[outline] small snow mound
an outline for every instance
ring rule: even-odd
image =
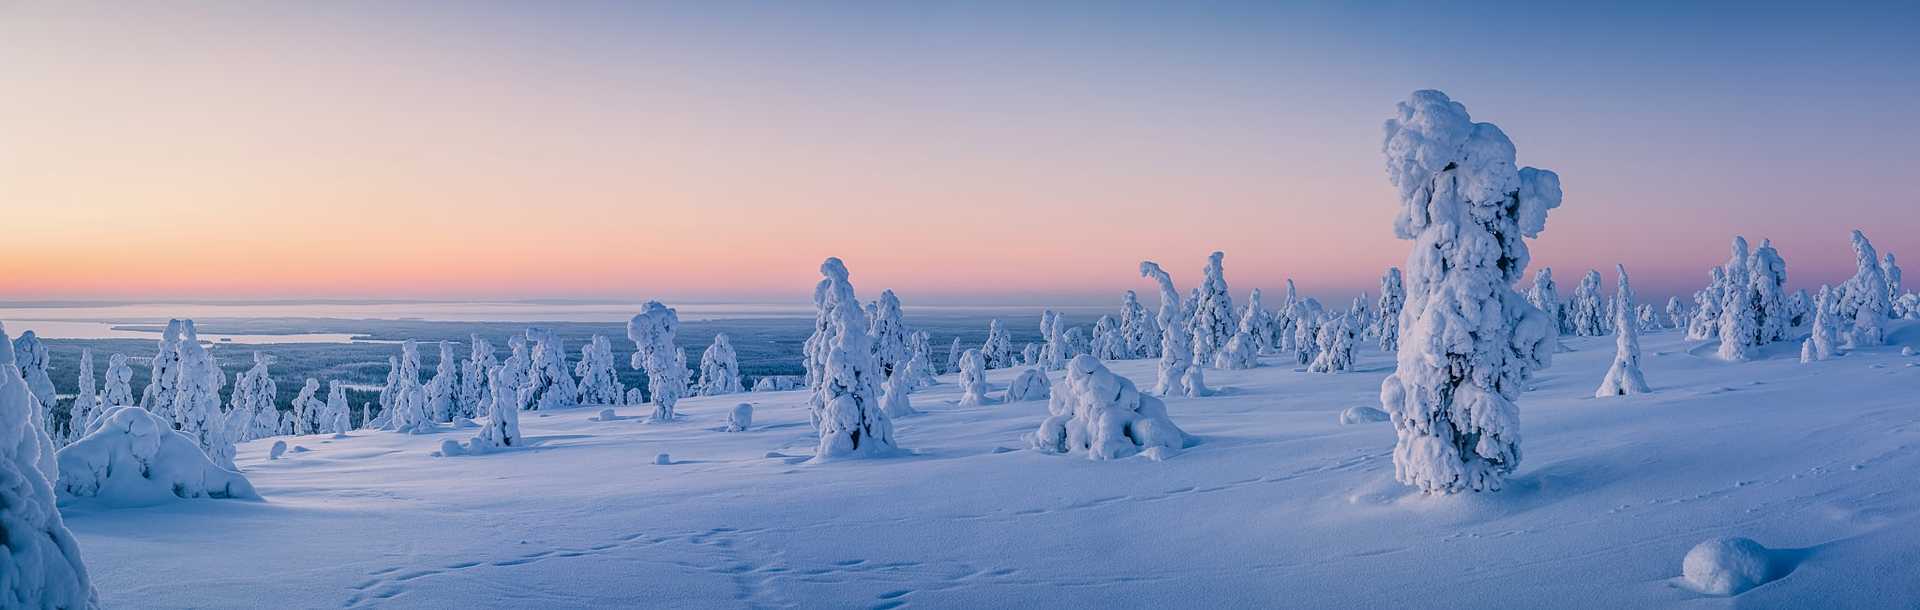
[[[739,403],[733,407],[728,416],[728,425],[725,431],[732,432],[744,431],[751,426],[753,411],[752,405],[748,403]]]
[[[312,450],[302,445],[296,445],[291,448],[291,452],[298,453],[304,453]]]
[[[245,476],[216,466],[194,439],[172,429],[170,424],[143,408],[122,406],[110,409],[97,421],[91,433],[57,452],[59,478],[55,486],[61,502],[88,497],[108,506],[129,507],[153,505],[179,498],[260,498]]]
[[[466,451],[465,447],[458,441],[451,439],[444,439],[441,443],[439,451],[432,454],[437,457],[447,457],[464,455]]]
[[[452,421],[454,429],[469,429],[481,427],[473,418],[464,417],[457,417]]]
[[[1910,357],[1916,355],[1916,351],[1914,347],[1908,346],[1902,348],[1900,353],[1902,356],[1906,356]]]
[[[594,419],[601,422],[612,421],[618,419],[614,409],[609,408],[607,409],[602,409]]]
[[[1683,575],[1687,584],[1702,593],[1717,595],[1735,595],[1776,578],[1770,551],[1752,539],[1737,537],[1718,537],[1701,542],[1686,554],[1683,563]]]
[[[670,465],[672,462],[669,453],[661,453],[656,456],[655,461],[655,465]]]
[[[1347,425],[1389,421],[1389,415],[1381,409],[1365,406],[1356,406],[1344,410],[1339,417],[1340,424]]]
[[[287,449],[287,444],[283,439],[275,441],[270,450],[270,460],[277,460],[284,454]]]

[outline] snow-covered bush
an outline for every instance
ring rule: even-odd
[[[1102,315],[1096,320],[1093,330],[1093,338],[1088,352],[1097,359],[1104,360],[1116,360],[1125,359],[1130,356],[1125,346],[1125,337],[1120,334],[1118,323],[1110,315]]]
[[[132,371],[124,354],[114,353],[110,357],[100,401],[102,408],[117,406],[138,406],[132,395],[130,385],[132,377]]]
[[[581,358],[575,367],[575,373],[579,378],[577,404],[590,405],[610,405],[621,404],[626,389],[620,382],[615,371],[616,364],[611,343],[605,336],[595,335],[581,348]],[[738,373],[730,376],[731,386],[725,385],[718,376],[712,377],[715,381],[715,394],[741,391]],[[707,350],[711,356],[715,350],[726,337],[724,333],[716,336],[715,345]],[[725,347],[728,364],[732,362],[732,350],[730,344]],[[703,357],[703,371],[706,365],[706,358]]]
[[[1801,362],[1810,362],[1829,359],[1837,355],[1842,341],[1842,330],[1835,311],[1837,295],[1827,285],[1822,285],[1814,298],[1815,306],[1809,337],[1802,343]]]
[[[1777,578],[1779,570],[1775,568],[1770,550],[1751,539],[1736,537],[1717,537],[1702,542],[1691,549],[1683,559],[1683,577],[1686,583],[1700,593],[1715,595],[1735,595]]]
[[[1385,153],[1389,175],[1401,198],[1394,233],[1415,242],[1405,266],[1408,295],[1396,371],[1381,383],[1381,404],[1393,417],[1398,439],[1393,453],[1397,480],[1430,493],[1498,490],[1520,460],[1517,398],[1532,371],[1550,364],[1552,336],[1546,316],[1511,288],[1522,277],[1530,256],[1524,240],[1544,230],[1547,213],[1562,203],[1558,175],[1531,167],[1516,169],[1514,145],[1496,125],[1472,122],[1464,106],[1433,90],[1415,92],[1386,125]]]
[[[1318,341],[1326,315],[1324,309],[1316,298],[1309,297],[1295,302],[1292,313],[1294,333],[1293,342],[1294,355],[1298,364],[1305,365],[1309,364],[1318,356],[1321,348]]]
[[[814,460],[883,455],[896,451],[892,422],[887,412],[878,405],[880,372],[872,360],[871,338],[866,335],[868,325],[848,278],[848,270],[839,258],[829,258],[820,265],[829,297],[823,300],[828,307],[829,333],[825,342],[823,376],[814,388],[817,404],[821,406],[818,422],[819,441]]]
[[[240,432],[233,440],[239,442],[274,436],[281,427],[279,408],[274,404],[278,388],[270,375],[268,367],[272,360],[271,355],[255,352],[253,356],[254,366],[236,379],[231,396],[228,417],[236,420],[237,426],[230,429]]]
[[[430,418],[436,422],[451,422],[461,416],[459,404],[460,378],[459,380],[460,363],[455,354],[452,343],[444,340],[438,343],[438,360],[436,364],[435,374],[424,387],[425,404]]]
[[[988,387],[985,378],[984,358],[979,354],[978,350],[968,349],[961,355],[960,362],[959,382],[962,393],[957,403],[961,406],[975,406],[989,404]]]
[[[912,355],[908,343],[910,334],[905,323],[901,303],[891,289],[883,291],[875,305],[869,324],[868,333],[873,342],[873,360],[878,367],[883,380],[892,377],[897,370],[904,369]]]
[[[1209,255],[1208,262],[1203,270],[1203,279],[1199,288],[1199,300],[1194,305],[1194,313],[1191,320],[1193,339],[1194,366],[1219,366],[1214,357],[1230,341],[1237,330],[1237,323],[1222,265],[1224,253],[1216,251]]]
[[[1330,317],[1321,327],[1314,343],[1320,348],[1309,367],[1309,372],[1338,373],[1351,370],[1354,362],[1354,350],[1358,339],[1354,330],[1355,325],[1351,314],[1343,314]]]
[[[178,392],[180,354],[179,349],[182,321],[175,318],[168,323],[159,342],[156,354],[151,361],[149,382],[143,391],[140,406],[158,415],[163,419],[172,422],[176,416],[173,401]]]
[[[1187,435],[1167,417],[1164,403],[1137,390],[1131,380],[1114,374],[1098,361],[1088,356],[1079,356],[1070,363],[1060,389],[1053,393],[1048,405],[1050,415],[1028,439],[1032,449],[1049,453],[1083,453],[1090,459],[1100,460],[1121,458],[1144,452],[1150,459],[1164,459],[1186,447]]]
[[[1006,402],[1015,402],[1048,398],[1051,390],[1051,383],[1043,372],[1034,368],[1027,368],[1017,375],[1009,385],[1006,394]]]
[[[926,331],[915,331],[909,335],[909,350],[911,355],[906,365],[905,371],[906,379],[913,388],[922,388],[937,384],[936,373],[930,358],[931,349],[930,336]]]
[[[748,403],[739,403],[729,411],[726,431],[731,432],[747,431],[752,425],[753,407]]]
[[[0,532],[4,532],[4,544],[0,544],[0,598],[9,607],[34,608],[96,608],[98,603],[75,539],[63,522],[52,483],[58,476],[50,439],[42,421],[41,409],[22,375],[12,345],[0,325]]]
[[[564,343],[557,333],[549,329],[529,328],[526,333],[534,343],[532,347],[529,384],[523,391],[530,392],[527,407],[532,410],[546,410],[573,407],[579,394],[575,380],[567,364]]]
[[[990,370],[1010,367],[1015,364],[1011,350],[1011,337],[1000,320],[996,319],[990,321],[989,334],[980,350],[986,366]]]
[[[77,382],[77,393],[68,411],[69,420],[65,434],[65,442],[70,442],[83,434],[87,427],[104,410],[100,404],[100,398],[96,391],[94,359],[92,349],[82,348],[79,364],[79,376]]]
[[[1568,313],[1575,336],[1601,336],[1608,332],[1608,318],[1611,314],[1606,302],[1601,295],[1601,277],[1597,271],[1590,270],[1576,288],[1568,307]]]
[[[636,343],[636,350],[631,362],[632,368],[645,371],[647,378],[647,387],[655,407],[652,417],[655,421],[671,421],[675,416],[674,406],[680,398],[686,394],[686,373],[678,360],[675,339],[678,323],[677,311],[656,301],[649,301],[643,305],[643,312],[634,316],[628,323],[628,337]],[[857,303],[849,306],[858,307]]]
[[[1634,297],[1624,265],[1616,265],[1618,280],[1614,307],[1617,317],[1613,326],[1616,340],[1616,354],[1611,365],[1595,395],[1600,398],[1615,396],[1646,393],[1650,391],[1639,366],[1640,351],[1636,326],[1627,316],[1627,312],[1634,310]]]
[[[1876,251],[1863,232],[1856,230],[1852,232],[1852,244],[1857,264],[1856,274],[1843,285],[1838,311],[1843,324],[1851,320],[1850,328],[1846,329],[1846,345],[1850,348],[1879,346],[1885,344],[1887,323],[1892,311],[1891,297],[1888,291],[1889,283],[1881,268]]]
[[[246,477],[212,460],[190,436],[171,429],[171,424],[140,408],[116,407],[108,410],[91,432],[59,452],[60,474],[57,489],[61,499],[87,498],[107,506],[129,507],[159,504],[179,498],[260,498]]]
[[[1161,337],[1161,332],[1157,323],[1153,317],[1139,301],[1136,292],[1129,290],[1124,293],[1119,331],[1124,341],[1128,359],[1141,359],[1155,357],[1159,354],[1159,344]]]
[[[1140,265],[1141,276],[1153,279],[1159,287],[1161,294],[1161,303],[1156,323],[1162,330],[1160,350],[1154,394],[1162,396],[1187,395],[1188,389],[1184,384],[1191,359],[1190,326],[1181,315],[1182,307],[1180,297],[1172,282],[1170,275],[1153,261],[1143,261]]]
[[[477,334],[470,334],[470,354],[468,360],[461,363],[460,386],[457,404],[457,416],[471,419],[476,418],[489,409],[491,405],[488,374],[491,369],[497,365],[494,346]]]
[[[1389,267],[1381,282],[1381,295],[1378,302],[1378,321],[1376,325],[1376,335],[1380,349],[1384,352],[1396,352],[1399,344],[1399,320],[1405,301],[1405,291],[1402,273],[1398,267]]]
[[[1058,313],[1050,309],[1045,309],[1042,314],[1040,325],[1040,333],[1046,344],[1040,350],[1038,362],[1027,358],[1025,363],[1031,366],[1038,366],[1046,370],[1059,370],[1064,368],[1069,352],[1061,317]]]

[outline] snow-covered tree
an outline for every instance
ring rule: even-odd
[[[1195,311],[1191,320],[1195,358],[1193,364],[1199,366],[1218,366],[1222,362],[1216,362],[1215,355],[1230,341],[1237,330],[1237,323],[1222,265],[1224,253],[1216,251],[1209,255],[1208,262],[1203,271],[1203,281],[1199,288],[1199,300],[1195,305]]]
[[[350,407],[347,400],[344,386],[339,381],[335,380],[328,383],[329,394],[325,403],[324,420],[315,432],[343,435],[352,429]]]
[[[1033,449],[1049,453],[1070,454],[1079,453],[1095,460],[1116,459],[1142,453],[1155,460],[1163,459],[1186,447],[1187,435],[1169,419],[1163,401],[1138,391],[1131,380],[1114,374],[1098,361],[1088,356],[1080,356],[1071,361],[1061,387],[1053,393],[1048,405],[1049,416],[1027,440]]]
[[[1891,252],[1886,252],[1880,265],[1883,277],[1887,280],[1889,295],[1901,295],[1902,271],[1897,264],[1895,254]]]
[[[1162,331],[1156,382],[1153,392],[1161,396],[1186,395],[1189,391],[1185,384],[1186,373],[1190,365],[1192,348],[1190,335],[1191,327],[1181,315],[1182,307],[1180,297],[1172,282],[1170,275],[1153,261],[1143,261],[1140,265],[1141,276],[1153,279],[1159,287],[1161,294],[1161,302],[1156,324]]]
[[[254,365],[236,379],[230,399],[230,409],[227,417],[235,420],[229,430],[239,433],[232,440],[240,442],[273,436],[278,433],[281,426],[279,409],[274,402],[277,396],[277,387],[268,370],[273,357],[265,353],[253,352]]]
[[[1615,299],[1616,320],[1613,324],[1616,342],[1616,354],[1611,365],[1595,395],[1600,398],[1651,392],[1639,367],[1640,351],[1636,326],[1626,313],[1635,309],[1633,292],[1623,265],[1616,265],[1618,280]]]
[[[1663,329],[1662,318],[1654,309],[1651,304],[1639,304],[1637,307],[1637,313],[1635,316],[1639,322],[1639,326],[1642,331],[1655,331]]]
[[[1877,253],[1862,231],[1856,230],[1852,232],[1852,244],[1857,264],[1856,274],[1843,286],[1839,310],[1843,324],[1851,316],[1851,327],[1846,330],[1846,347],[1853,348],[1878,346],[1885,344],[1887,323],[1892,311],[1891,297],[1888,291],[1889,283],[1880,265]]]
[[[1708,340],[1718,338],[1719,323],[1729,286],[1724,267],[1714,267],[1709,270],[1709,283],[1705,288],[1694,295],[1696,305],[1687,326],[1689,340]]]
[[[883,291],[874,310],[874,315],[869,322],[868,334],[873,340],[873,360],[879,368],[883,379],[890,378],[898,370],[904,369],[912,354],[908,345],[910,331],[906,325],[900,299],[889,289]]]
[[[1724,360],[1735,362],[1747,361],[1753,357],[1759,334],[1755,308],[1753,304],[1753,291],[1730,285],[1726,293],[1727,300],[1722,303],[1724,309],[1720,318],[1718,334],[1720,343],[1717,353]],[[1743,279],[1749,277],[1742,273]]]
[[[149,382],[143,391],[140,406],[170,422],[174,422],[175,412],[172,402],[176,395],[179,378],[179,345],[182,326],[182,320],[174,319],[168,323],[159,342],[156,354],[151,361]]]
[[[1048,398],[1051,390],[1051,383],[1043,372],[1035,368],[1028,368],[1021,371],[1010,383],[1006,392],[1006,402],[1016,402]]]
[[[616,366],[611,342],[605,336],[595,335],[581,348],[581,358],[575,367],[575,373],[578,377],[576,404],[591,405],[612,405],[621,404],[626,389],[619,380],[615,371]],[[733,391],[740,391],[737,373],[733,378]],[[731,348],[729,344],[727,354],[731,357]],[[715,340],[721,341],[723,334]]]
[[[675,310],[653,300],[644,304],[642,313],[635,315],[628,323],[628,337],[636,343],[636,350],[631,362],[632,368],[645,371],[648,383],[647,387],[655,407],[652,419],[661,423],[675,419],[674,405],[687,391],[685,366],[678,361],[675,337],[679,321]],[[847,303],[848,307],[859,308],[857,301]]]
[[[1296,310],[1299,300],[1294,282],[1289,277],[1286,281],[1286,289],[1283,301],[1276,311],[1275,320],[1275,335],[1274,342],[1276,351],[1284,355],[1295,353],[1297,348],[1296,344],[1297,320],[1295,316]]]
[[[744,391],[741,383],[737,356],[727,333],[717,333],[714,338],[712,344],[704,351],[700,360],[699,396],[713,396],[737,393]],[[884,303],[880,309],[884,315],[888,308]],[[893,309],[898,310],[897,301]],[[900,365],[904,366],[906,362],[902,361]]]
[[[1294,323],[1293,350],[1298,364],[1308,365],[1318,356],[1322,347],[1318,343],[1318,338],[1326,316],[1324,308],[1315,298],[1308,297],[1295,301],[1291,317]]]
[[[936,374],[930,359],[931,346],[930,335],[925,331],[915,331],[909,334],[908,345],[910,355],[904,370],[905,377],[911,388],[918,389],[937,384]]]
[[[1788,317],[1787,326],[1789,330],[1807,323],[1812,312],[1812,301],[1806,290],[1802,288],[1792,293],[1786,301],[1785,308]]]
[[[478,433],[470,440],[467,450],[483,452],[489,450],[523,446],[524,442],[518,424],[518,413],[522,409],[525,395],[521,390],[529,381],[531,362],[523,336],[516,335],[509,338],[510,356],[488,372],[489,389],[487,393],[491,400],[487,410],[487,420]]]
[[[1399,342],[1399,320],[1405,301],[1405,291],[1402,273],[1398,267],[1389,267],[1381,282],[1381,295],[1378,302],[1378,318],[1376,335],[1380,349],[1384,352],[1393,352],[1398,350]]]
[[[526,390],[531,392],[528,404],[529,410],[542,410],[564,408],[575,406],[578,395],[577,385],[566,362],[566,354],[563,342],[557,333],[549,329],[530,329],[526,332],[534,343],[531,354],[530,384]]]
[[[848,270],[839,258],[829,258],[820,266],[826,285],[830,335],[826,343],[824,376],[814,388],[821,410],[819,418],[819,442],[815,455],[815,460],[882,455],[896,450],[891,419],[878,403],[880,372],[872,359],[871,339],[867,334],[868,325],[848,278]]]
[[[1037,362],[1029,361],[1028,365],[1036,365],[1046,370],[1061,370],[1070,355],[1064,329],[1064,323],[1059,314],[1051,309],[1045,309],[1042,315],[1040,326],[1041,335],[1045,341],[1045,345],[1041,348]]]
[[[1751,303],[1755,312],[1757,341],[1761,344],[1784,340],[1792,326],[1786,293],[1786,264],[1769,240],[1763,240],[1762,244],[1750,254],[1747,265],[1748,289],[1751,293]]]
[[[1920,295],[1913,292],[1908,292],[1895,300],[1895,311],[1905,319],[1920,319]]]
[[[1568,313],[1576,336],[1601,336],[1608,332],[1608,318],[1611,314],[1606,302],[1601,293],[1601,277],[1597,271],[1590,270],[1576,288],[1568,307]]]
[[[1674,329],[1685,330],[1689,319],[1689,311],[1682,303],[1678,297],[1670,297],[1665,309],[1665,313],[1669,322]]]
[[[393,391],[391,415],[386,417],[386,429],[409,434],[431,433],[437,430],[426,400],[426,393],[420,381],[420,359],[416,340],[408,339],[402,343],[402,353],[398,360],[397,383]]]
[[[1129,290],[1124,293],[1119,331],[1124,340],[1128,359],[1142,359],[1158,356],[1161,332],[1157,323],[1153,317],[1139,301],[1136,292]]]
[[[457,404],[457,416],[473,419],[490,410],[492,400],[489,391],[490,383],[488,377],[489,371],[498,364],[495,357],[495,349],[490,343],[477,334],[470,334],[470,354],[468,360],[461,363],[460,386]]]
[[[987,395],[988,387],[985,377],[984,357],[979,354],[978,350],[968,349],[962,355],[960,359],[959,380],[961,395],[958,401],[959,406],[977,406],[990,403]]]
[[[1118,323],[1109,315],[1101,315],[1096,321],[1093,330],[1093,337],[1089,352],[1097,359],[1104,360],[1114,360],[1125,359],[1130,356],[1126,348],[1125,337],[1120,334]]]
[[[915,415],[919,413],[911,404],[911,394],[914,389],[912,381],[906,374],[906,369],[902,368],[898,374],[889,376],[881,383],[881,394],[879,400],[880,408],[893,418]]]
[[[1236,340],[1242,335],[1247,335],[1247,349],[1253,350],[1254,356],[1271,351],[1274,347],[1272,343],[1273,331],[1273,314],[1264,308],[1261,290],[1257,288],[1251,291],[1248,301],[1241,314],[1235,335]],[[1243,353],[1228,362],[1228,364],[1244,364],[1247,356]],[[1220,368],[1252,368],[1250,367],[1221,366],[1216,365]]]
[[[1018,364],[1029,365],[1037,365],[1040,361],[1042,349],[1040,345],[1032,343],[1025,343],[1017,358]]]
[[[1747,287],[1750,280],[1750,263],[1751,255],[1748,244],[1743,236],[1737,235],[1732,238],[1730,259],[1722,266],[1730,288]]]
[[[232,439],[228,437],[224,415],[221,408],[220,391],[227,379],[212,354],[198,342],[196,331],[192,320],[184,320],[182,326],[182,334],[180,343],[179,380],[175,397],[172,402],[175,409],[175,424],[181,432],[193,439],[216,465],[229,470],[235,470],[234,461],[235,450]]]
[[[1084,327],[1075,326],[1064,328],[1063,339],[1066,346],[1065,354],[1067,358],[1091,352],[1090,340]],[[1064,327],[1064,320],[1059,323]]]
[[[1563,309],[1557,290],[1557,285],[1553,278],[1551,267],[1544,267],[1536,271],[1532,285],[1526,295],[1527,300],[1546,315],[1557,334],[1572,334],[1573,330],[1570,319],[1562,315]]]
[[[132,377],[132,372],[128,362],[128,358],[123,354],[116,353],[110,356],[101,398],[102,407],[125,406],[137,406],[137,402],[132,397],[130,384]]]
[[[76,439],[83,435],[88,426],[104,410],[99,403],[100,399],[96,391],[94,359],[92,349],[82,348],[80,360],[76,395],[69,410],[69,423],[63,444]]]
[[[1370,302],[1364,293],[1360,296],[1355,298],[1345,314],[1350,329],[1360,341],[1372,339],[1371,332],[1376,322],[1373,317]]]
[[[4,532],[5,543],[0,545],[0,598],[8,607],[94,609],[98,604],[75,538],[65,526],[57,506],[53,483],[58,479],[51,440],[42,420],[40,408],[18,365],[14,346],[0,325],[0,531]]]
[[[1221,351],[1216,354],[1216,364],[1217,368],[1240,370],[1256,368],[1259,364],[1258,357],[1260,351],[1257,340],[1253,335],[1245,330],[1240,330]]]
[[[325,406],[315,397],[322,386],[317,379],[307,378],[302,388],[293,400],[291,413],[292,429],[290,433],[294,435],[304,435],[319,433],[319,422],[323,421],[323,415],[317,407]]]
[[[451,343],[443,340],[438,343],[438,358],[434,375],[425,386],[424,393],[428,415],[435,422],[452,422],[458,415],[457,401],[458,383],[458,363]]]
[[[1524,274],[1529,255],[1524,239],[1536,236],[1545,226],[1547,213],[1562,203],[1558,176],[1551,171],[1516,167],[1514,145],[1496,125],[1472,122],[1464,106],[1430,90],[1417,92],[1399,106],[1399,117],[1387,122],[1384,148],[1390,179],[1399,192],[1401,208],[1395,219],[1395,235],[1415,242],[1405,266],[1408,296],[1396,371],[1383,382],[1380,397],[1399,435],[1393,453],[1397,480],[1430,493],[1498,490],[1520,460],[1518,407],[1515,401],[1532,371],[1550,364],[1552,336],[1546,316],[1511,288]]]
[[[27,330],[13,342],[13,348],[27,386],[41,406],[47,430],[56,447],[64,436],[59,432],[63,421],[70,419],[61,410],[50,374],[49,350],[33,330]]]
[[[957,335],[951,343],[948,356],[946,362],[946,372],[950,374],[958,373],[961,368],[961,355],[962,353],[961,340]]]
[[[1351,370],[1354,362],[1354,351],[1358,338],[1354,329],[1356,325],[1351,314],[1343,314],[1330,317],[1320,328],[1315,343],[1320,349],[1309,366],[1309,372],[1338,373]]]
[[[1011,344],[1011,338],[1000,320],[995,319],[990,321],[989,333],[981,349],[981,354],[989,370],[1011,367],[1015,364],[1012,359]]]
[[[1835,291],[1823,284],[1814,299],[1814,312],[1809,337],[1802,343],[1801,362],[1808,362],[1829,359],[1837,355],[1842,341],[1842,331],[1838,317],[1835,312],[1837,296]]]

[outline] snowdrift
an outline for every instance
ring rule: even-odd
[[[148,506],[182,498],[231,498],[260,499],[246,476],[217,467],[190,438],[173,430],[156,415],[137,407],[115,407],[107,411],[86,436],[57,452],[60,476],[55,488],[62,504],[83,499],[114,507]]]

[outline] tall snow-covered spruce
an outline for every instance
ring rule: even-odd
[[[140,406],[169,422],[173,422],[175,415],[173,401],[177,394],[179,375],[181,320],[175,319],[169,321],[158,343],[158,349],[151,361],[148,385],[144,388]]]
[[[615,370],[616,366],[611,342],[605,336],[595,335],[581,348],[581,360],[575,365],[575,373],[579,378],[577,389],[577,403],[584,405],[619,405],[624,398],[625,388],[619,381]],[[738,391],[738,375],[733,378],[733,391]]]
[[[1861,230],[1852,232],[1852,245],[1857,261],[1857,273],[1842,286],[1838,308],[1842,324],[1848,327],[1844,330],[1847,348],[1882,346],[1886,341],[1887,323],[1892,311],[1892,305],[1889,284],[1874,247]]]
[[[77,382],[77,392],[69,411],[70,420],[67,428],[66,443],[82,436],[87,428],[104,410],[101,406],[99,396],[96,392],[94,358],[91,348],[83,348],[79,364],[79,376]]]
[[[1398,116],[1386,122],[1383,150],[1389,177],[1401,197],[1394,233],[1415,243],[1404,267],[1408,294],[1396,371],[1382,382],[1381,401],[1395,425],[1398,439],[1393,453],[1397,480],[1430,493],[1498,490],[1520,461],[1518,397],[1529,374],[1550,364],[1552,337],[1546,316],[1511,288],[1522,277],[1530,257],[1524,240],[1543,231],[1548,212],[1562,203],[1558,175],[1544,169],[1516,168],[1514,145],[1496,125],[1472,122],[1464,106],[1437,91],[1423,89],[1398,106]]]
[[[497,365],[494,346],[477,334],[470,334],[470,357],[461,363],[460,388],[456,410],[459,417],[476,418],[491,408],[491,396],[489,392],[489,372]]]
[[[1607,397],[1651,392],[1639,367],[1640,352],[1637,326],[1630,317],[1635,309],[1633,294],[1624,265],[1616,265],[1618,280],[1614,310],[1615,314],[1614,329],[1616,344],[1616,354],[1610,368],[1596,392],[1596,397]]]
[[[1182,314],[1181,298],[1168,274],[1158,264],[1151,261],[1143,261],[1140,265],[1141,276],[1154,280],[1161,290],[1161,303],[1156,323],[1162,331],[1156,381],[1153,393],[1160,396],[1187,395],[1186,375],[1191,356],[1190,329]]]
[[[243,424],[229,428],[241,432],[233,441],[247,441],[275,435],[281,427],[279,410],[275,405],[277,387],[268,370],[273,357],[256,351],[253,355],[254,366],[236,379],[230,401],[231,408],[227,417],[238,419]]]
[[[19,368],[12,343],[8,341],[4,327],[0,325],[0,532],[4,532],[5,543],[0,545],[0,598],[7,607],[82,609],[99,605],[76,541],[57,508],[53,484],[57,477],[51,457],[51,441],[45,428],[37,423],[39,408]]]
[[[1216,251],[1211,253],[1203,270],[1203,278],[1199,290],[1199,300],[1194,305],[1194,313],[1191,320],[1193,341],[1193,366],[1224,368],[1227,362],[1216,360],[1216,355],[1226,347],[1236,333],[1237,326],[1228,285],[1224,278],[1223,253]]]
[[[568,366],[564,344],[558,333],[550,329],[529,328],[527,332],[530,339],[535,342],[531,354],[532,359],[529,385],[526,390],[530,392],[528,409],[545,410],[565,408],[575,406],[578,395],[577,384]]]
[[[1157,356],[1159,351],[1160,330],[1154,318],[1139,301],[1135,291],[1129,290],[1124,293],[1122,307],[1122,315],[1119,329],[1125,343],[1125,351],[1129,354],[1126,359],[1142,359]]]
[[[703,352],[700,361],[699,396],[715,396],[743,392],[736,352],[727,333],[717,333],[714,338],[712,344]]]
[[[820,410],[818,418],[819,440],[814,460],[885,455],[896,450],[891,419],[880,404],[879,384],[882,380],[879,368],[873,361],[871,338],[867,335],[868,323],[849,279],[848,270],[839,258],[828,258],[822,264],[824,299],[817,299],[826,310],[827,330],[823,351],[823,374],[813,387]]]
[[[687,392],[687,371],[679,359],[674,337],[679,323],[676,310],[667,307],[657,301],[649,301],[644,304],[642,313],[633,316],[628,325],[628,337],[637,345],[630,366],[646,373],[648,391],[655,406],[652,419],[659,422],[672,421],[675,417],[674,406]]]
[[[1396,267],[1390,267],[1381,280],[1381,293],[1378,303],[1378,317],[1376,336],[1380,349],[1384,352],[1393,352],[1399,349],[1400,318],[1406,298],[1402,271]],[[1554,316],[1549,314],[1550,319]]]

